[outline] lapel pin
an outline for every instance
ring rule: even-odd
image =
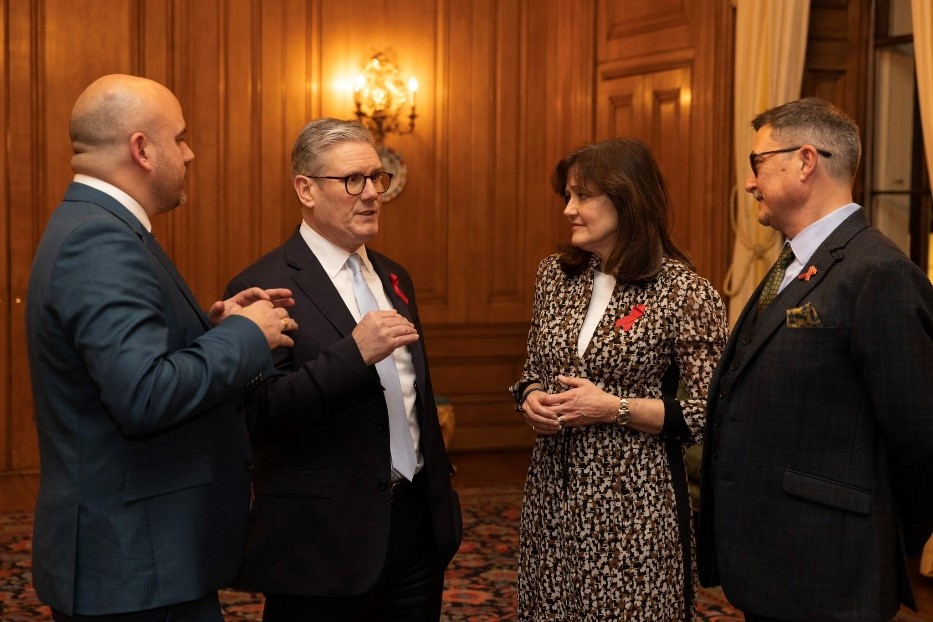
[[[817,269],[815,266],[811,265],[805,272],[800,274],[797,278],[804,281],[809,282],[810,278],[817,273]]]
[[[644,304],[636,304],[628,315],[623,316],[617,320],[614,326],[617,329],[621,327],[623,331],[626,332],[631,329],[635,322],[645,313],[646,307]]]
[[[399,298],[407,305],[409,304],[409,300],[400,287],[399,282],[399,278],[395,273],[390,274],[390,279],[393,286],[394,291]]]

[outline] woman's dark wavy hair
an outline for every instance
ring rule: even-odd
[[[565,201],[569,200],[566,190],[568,180],[571,175],[580,191],[591,196],[606,195],[614,206],[618,219],[617,236],[604,266],[605,272],[624,282],[644,282],[652,279],[659,271],[665,256],[677,259],[693,269],[692,261],[672,240],[670,234],[670,198],[666,182],[649,147],[637,138],[618,137],[584,145],[566,156],[557,164],[552,180],[552,187]],[[582,272],[589,263],[592,253],[567,244],[558,246],[560,266],[567,275],[574,276]]]

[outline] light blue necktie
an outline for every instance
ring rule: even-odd
[[[390,439],[390,448],[393,469],[409,480],[413,479],[417,461],[412,440],[399,377],[392,354],[375,364],[383,387],[389,417]],[[361,316],[379,309],[377,302],[362,274],[362,261],[357,253],[349,255],[347,265],[352,274],[354,292]]]

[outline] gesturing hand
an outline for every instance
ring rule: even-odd
[[[294,320],[288,317],[287,311],[283,308],[276,307],[271,300],[259,300],[247,306],[234,309],[229,315],[239,315],[251,320],[262,330],[271,349],[282,347],[290,347],[294,345],[293,338],[283,333],[295,330],[299,327]]]
[[[212,325],[216,326],[236,311],[249,306],[258,301],[269,301],[277,308],[288,308],[296,304],[289,289],[281,288],[268,289],[264,290],[258,287],[253,287],[241,291],[229,299],[213,303],[209,311],[209,319]]]
[[[396,348],[408,345],[418,340],[419,335],[411,322],[394,310],[388,311],[380,310],[367,313],[353,331],[352,336],[356,342],[363,358],[367,365],[372,365],[391,355]]]

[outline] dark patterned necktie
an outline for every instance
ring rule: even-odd
[[[789,244],[785,244],[775,263],[767,275],[762,288],[757,305],[757,314],[761,315],[774,300],[777,296],[787,268],[794,259],[794,254]]]

